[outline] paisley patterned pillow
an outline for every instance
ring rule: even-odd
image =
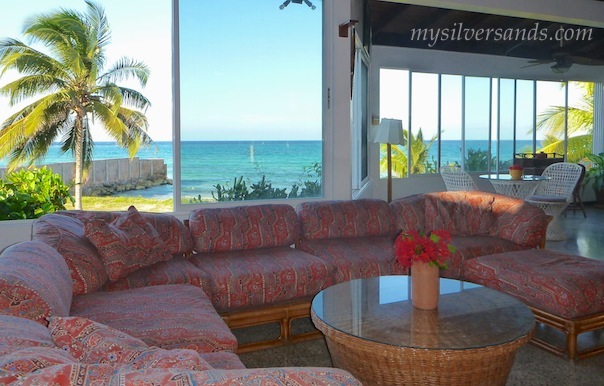
[[[169,260],[172,256],[155,229],[137,210],[133,205],[127,211],[110,223],[102,219],[96,219],[84,220],[86,236],[97,249],[103,261],[110,281],[116,281],[141,268],[163,261]]]
[[[82,363],[91,364],[123,364],[134,370],[154,368],[172,368],[201,371],[213,368],[196,351],[187,349],[175,349],[169,350],[156,347],[150,347],[142,341],[118,330],[82,317],[51,317],[48,327],[55,344],[65,350]]]

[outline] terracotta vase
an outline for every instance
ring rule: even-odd
[[[413,263],[411,267],[411,272],[412,290],[411,296],[413,306],[420,309],[428,310],[437,308],[438,303],[440,286],[439,273],[439,268],[425,263]]]

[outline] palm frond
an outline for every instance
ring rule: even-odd
[[[99,83],[117,83],[121,81],[129,79],[133,77],[139,81],[140,85],[144,87],[148,80],[150,73],[148,66],[142,62],[126,57],[122,57],[102,75],[98,79]]]

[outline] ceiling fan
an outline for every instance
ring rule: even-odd
[[[317,9],[316,8],[309,0],[285,0],[283,4],[279,6],[279,9],[282,10],[286,7],[291,3],[301,4],[304,3],[313,10]]]
[[[524,67],[529,67],[537,65],[553,63],[554,64],[550,67],[553,72],[558,73],[564,73],[568,72],[573,64],[601,66],[604,65],[604,61],[596,59],[589,58],[572,55],[566,52],[557,52],[552,55],[552,59],[538,59],[529,61],[529,65]]]

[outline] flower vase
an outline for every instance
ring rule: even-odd
[[[411,280],[412,284],[411,293],[412,303],[414,307],[421,309],[428,310],[437,308],[439,297],[440,287],[439,270],[439,266],[418,262],[414,262],[411,267]]]

